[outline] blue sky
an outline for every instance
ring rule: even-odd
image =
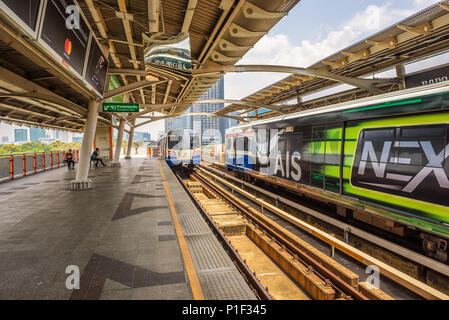
[[[439,1],[436,0],[345,0],[341,1],[329,0],[302,0],[298,5],[246,54],[239,64],[265,64],[307,67],[320,60],[392,25]],[[231,99],[241,99],[287,76],[280,74],[256,74],[230,74],[225,76],[225,97]]]
[[[253,49],[249,51],[239,64],[268,64],[307,67],[320,60],[395,23],[437,2],[437,0],[303,0],[271,30],[269,34],[260,40]],[[285,77],[285,74],[251,74],[230,74],[225,76],[225,97],[229,99],[241,99]],[[140,128],[138,130],[149,130],[153,137],[157,137],[158,133],[164,129],[163,120]],[[2,132],[3,124],[0,128],[0,137]]]
[[[293,43],[298,44],[303,40],[311,40],[324,38],[328,33],[336,28],[341,27],[344,22],[348,21],[353,17],[355,13],[365,11],[368,6],[375,5],[382,6],[389,3],[392,8],[400,10],[410,10],[414,5],[414,0],[390,0],[386,1],[364,0],[345,0],[341,1],[329,0],[302,0],[290,13],[290,14],[271,30],[270,34],[275,34],[280,33],[285,34],[291,38]],[[425,8],[426,2],[421,2]],[[431,5],[434,1],[427,1]]]
[[[267,64],[306,67],[342,49],[410,16],[419,11],[437,2],[437,0],[303,0],[263,38],[246,55],[238,64]],[[241,99],[285,77],[285,74],[251,73],[247,74],[229,74],[225,76],[225,99]],[[142,127],[151,130],[153,136],[163,129],[163,121]]]

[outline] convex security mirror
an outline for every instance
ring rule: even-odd
[[[169,80],[189,80],[192,76],[192,64],[189,33],[168,34],[158,32],[160,33],[145,33],[142,35],[143,39],[145,66],[147,78],[151,80],[155,78]]]

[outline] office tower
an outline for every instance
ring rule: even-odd
[[[192,118],[191,116],[181,116],[183,117],[165,119],[165,132],[167,132],[174,129],[189,129],[189,130],[193,129],[193,125]],[[186,113],[190,113],[192,109],[193,108],[189,108],[186,112]]]
[[[46,136],[45,129],[40,128],[36,128],[32,127],[31,129],[30,127],[30,141],[33,142],[39,142],[39,139],[47,137]]]
[[[28,130],[26,129],[14,129],[14,134],[15,140],[13,141],[18,142],[27,142],[28,140]]]
[[[201,138],[202,146],[206,146],[212,144],[224,143],[225,132],[231,125],[235,125],[236,121],[232,122],[225,118],[215,118],[205,115],[196,115],[194,116],[185,116],[178,118],[173,118],[165,119],[165,127],[167,132],[173,129],[179,129],[181,128],[197,130],[200,134]],[[224,99],[224,78],[220,78],[199,100],[212,99]],[[206,103],[204,104],[194,104],[188,109],[186,113],[195,112],[204,112],[212,114],[225,107],[223,103]]]

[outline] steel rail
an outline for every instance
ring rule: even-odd
[[[379,267],[381,274],[421,296],[427,299],[432,299],[449,300],[449,296],[410,276],[409,276],[379,260],[374,258],[363,252],[343,242],[319,229],[312,226],[296,218],[289,214],[285,213],[280,216],[294,225],[318,238],[323,241],[335,247],[344,253],[366,265],[375,265]],[[249,193],[232,184],[200,167],[198,170],[205,172],[212,177],[237,191],[242,194]],[[260,190],[263,194],[265,190],[230,176],[222,172],[218,172],[223,176],[227,176],[250,188],[256,190]],[[252,195],[247,197],[251,200],[259,204],[260,199]],[[278,195],[274,196],[277,200],[286,199]],[[267,202],[265,205],[268,210],[270,205]],[[272,206],[274,211],[278,208]],[[351,232],[354,227],[351,227]]]
[[[312,266],[322,277],[330,279],[333,283],[336,289],[353,298],[359,300],[368,300],[367,297],[345,282],[334,273],[326,268],[317,260],[308,254],[298,249],[294,240],[289,236],[280,228],[262,219],[243,206],[230,195],[205,177],[202,174],[196,173],[200,180],[220,196],[254,221],[264,229],[280,243],[290,250],[292,252],[304,260],[307,264]]]
[[[259,187],[229,175],[219,170],[207,167],[207,169],[219,175],[223,178],[230,179],[252,189],[269,197],[275,199],[291,207],[303,212],[342,230],[374,244],[384,249],[386,249],[411,261],[417,263],[448,277],[449,275],[449,265],[442,263],[411,250],[379,237],[336,219],[297,203]]]

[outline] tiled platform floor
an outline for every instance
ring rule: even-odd
[[[120,168],[103,167],[91,168],[90,175],[95,184],[95,189],[86,191],[70,191],[70,180],[74,180],[75,172],[62,168],[0,184],[0,299],[192,299],[166,198],[157,160],[135,159],[123,160]],[[67,266],[77,266],[80,271],[80,290],[70,290],[66,289],[66,281],[70,274],[66,273]]]

